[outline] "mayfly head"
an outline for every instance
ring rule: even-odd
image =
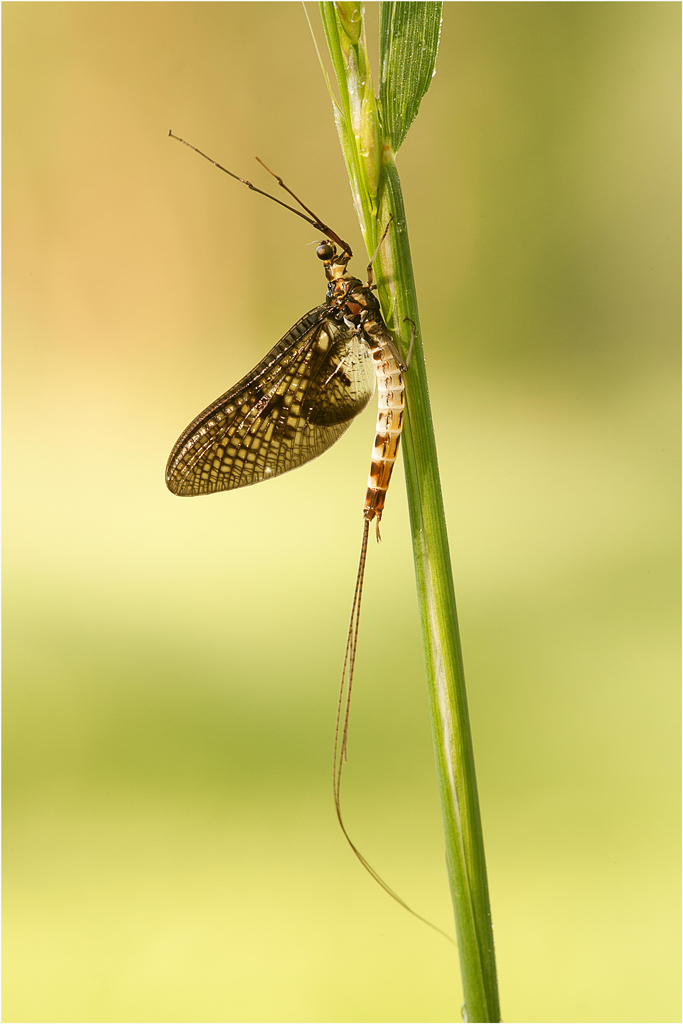
[[[325,268],[326,275],[329,281],[334,281],[346,276],[346,268],[350,260],[351,256],[348,251],[343,250],[337,253],[337,247],[332,243],[324,240],[319,243],[316,249],[316,254],[323,263]]]

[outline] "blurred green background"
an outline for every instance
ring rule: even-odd
[[[327,95],[301,7],[294,3],[4,3],[5,709],[5,1018],[8,1022],[457,1021],[461,997],[453,949],[391,902],[356,864],[334,821],[330,779],[332,732],[373,428],[372,406],[325,458],[265,486],[188,502],[169,495],[162,482],[166,456],[185,423],[248,370],[325,291],[310,228],[225,177],[165,135],[170,127],[231,168],[269,187],[258,154],[357,248],[356,271],[365,265]],[[677,544],[679,21],[678,3],[447,3],[436,78],[399,158],[417,277],[461,619],[488,859],[505,1021],[678,1021],[679,1015]],[[371,862],[416,909],[451,929],[401,467],[390,490],[381,546],[370,551],[345,800],[350,829]],[[373,618],[388,630],[379,646]]]

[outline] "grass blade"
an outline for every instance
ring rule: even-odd
[[[431,2],[418,2],[380,3],[380,103],[382,108],[384,133],[394,152],[398,151],[419,109],[420,104],[430,85],[434,74],[441,27],[441,2]]]

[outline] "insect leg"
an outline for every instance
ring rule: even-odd
[[[411,339],[408,352],[405,363],[401,368],[404,372],[409,368],[412,356],[413,347],[416,333],[416,325],[414,321],[408,317],[404,317],[403,323],[410,322],[412,325]]]
[[[348,255],[350,259],[353,254],[349,245],[317,216],[311,209],[307,207],[291,189],[286,185],[281,177],[274,172],[258,157],[255,158],[264,168],[278,183],[314,220],[314,225],[340,246]]]
[[[367,267],[368,283],[368,287],[373,288],[373,271],[372,266],[381,246],[386,238],[390,225],[393,219],[393,214],[390,214],[389,219],[375,251]]]

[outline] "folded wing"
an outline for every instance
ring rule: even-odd
[[[375,379],[370,352],[357,330],[330,318],[328,306],[320,306],[305,315],[277,344],[252,371],[205,410],[187,427],[171,451],[166,470],[166,484],[175,495],[192,496],[247,486],[297,468],[330,448],[367,404],[373,394]]]

